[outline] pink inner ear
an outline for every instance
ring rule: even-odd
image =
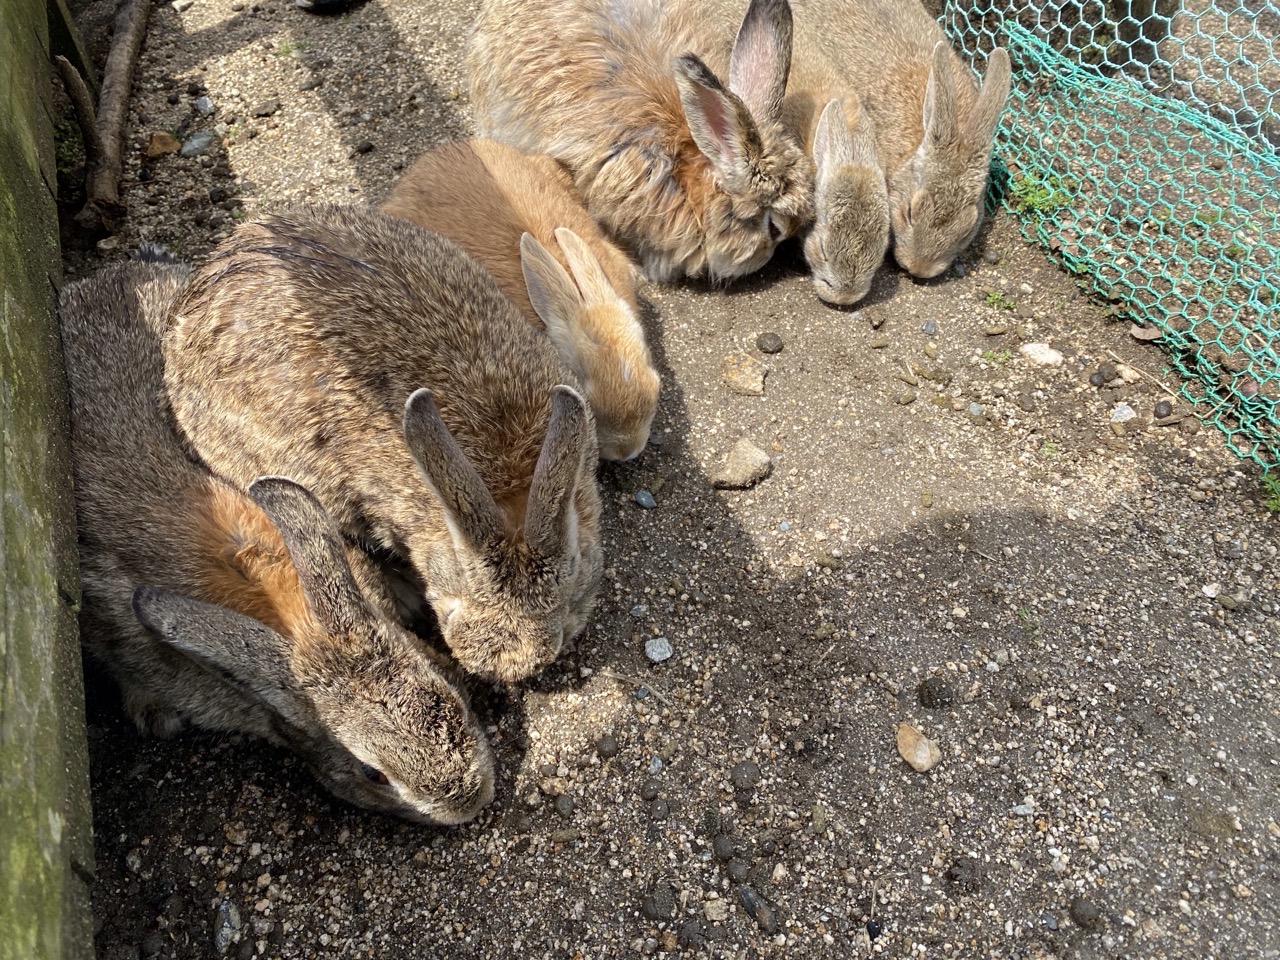
[[[725,159],[732,162],[737,159],[732,136],[733,121],[731,107],[727,99],[715,91],[698,84],[695,86],[699,109],[702,114],[707,131],[715,140]]]

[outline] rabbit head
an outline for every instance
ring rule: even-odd
[[[869,292],[875,274],[887,251],[889,240],[889,200],[885,177],[877,159],[873,120],[862,110],[853,129],[849,128],[841,102],[834,98],[824,108],[814,134],[813,154],[816,167],[815,188],[815,220],[804,241],[804,250],[818,296],[830,304],[845,305],[857,302]]]
[[[899,264],[915,277],[930,278],[941,274],[975,237],[981,224],[994,135],[1010,91],[1010,66],[1007,52],[997,47],[989,56],[986,77],[971,111],[961,117],[949,49],[943,40],[933,47],[932,61],[923,104],[923,141],[901,171],[893,176],[890,191],[894,254]]]
[[[337,526],[306,488],[280,477],[263,477],[251,484],[250,495],[278,530],[296,570],[306,608],[288,612],[290,638],[241,613],[154,586],[137,586],[131,603],[139,622],[156,638],[230,683],[245,699],[272,714],[277,737],[304,757],[323,784],[335,795],[358,806],[422,823],[449,825],[472,820],[493,797],[493,757],[466,699],[416,641],[373,609],[354,581]]]
[[[527,497],[503,510],[450,433],[429,390],[419,389],[407,401],[403,424],[406,441],[422,475],[440,503],[449,535],[423,573],[444,639],[460,664],[470,672],[491,680],[513,682],[529,676],[555,659],[565,641],[585,627],[603,567],[598,539],[585,533],[598,525],[599,498],[578,496],[583,486],[594,488],[595,445],[590,414],[582,396],[563,384],[551,392],[549,422]]]
[[[592,250],[575,232],[561,226],[554,232],[573,277],[530,233],[522,234],[520,245],[522,267],[532,307],[542,320],[563,361],[583,383],[587,400],[595,416],[601,458],[627,461],[639,455],[647,442],[658,401],[659,378],[653,366],[643,330],[628,303],[618,294]]]
[[[792,14],[787,0],[752,0],[741,24],[730,55],[728,89],[700,58],[690,52],[676,58],[673,69],[683,112],[693,142],[709,164],[714,188],[688,184],[695,208],[701,206],[702,245],[706,271],[712,278],[730,278],[755,272],[770,259],[779,242],[796,233],[812,214],[812,163],[782,128],[781,111],[791,62]]]

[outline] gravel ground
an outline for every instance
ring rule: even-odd
[[[792,250],[759,276],[721,290],[695,284],[650,289],[649,329],[665,383],[653,446],[635,463],[602,466],[607,577],[595,621],[557,665],[522,690],[474,690],[500,760],[498,799],[475,823],[456,830],[421,829],[357,811],[328,798],[290,755],[241,738],[191,735],[169,743],[137,738],[105,686],[94,683],[90,714],[98,861],[95,900],[98,957],[614,958],[637,954],[724,957],[1244,958],[1280,956],[1280,725],[1276,711],[1280,522],[1264,509],[1257,479],[1171,395],[1160,352],[1136,342],[998,218],[953,273],[921,284],[887,266],[861,310],[835,311],[817,302]],[[201,0],[155,8],[129,127],[128,228],[117,240],[67,257],[76,274],[149,238],[199,258],[242,217],[302,200],[380,201],[398,171],[423,149],[469,130],[460,45],[474,5],[374,0],[343,16],[317,19],[287,5]],[[770,475],[746,491],[715,488],[761,470],[761,451],[771,459]]]

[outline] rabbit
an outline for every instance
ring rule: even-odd
[[[487,269],[509,300],[536,326],[545,327],[566,365],[579,377],[596,421],[601,458],[612,460],[631,460],[644,449],[656,410],[660,384],[639,322],[634,267],[623,252],[606,238],[582,206],[564,167],[548,156],[524,154],[505,144],[481,139],[440,146],[421,157],[395,185],[380,210],[451,238]],[[532,298],[536,283],[539,296],[536,304]]]
[[[700,14],[678,0],[485,0],[470,38],[467,55],[472,103],[479,132],[526,151],[548,154],[568,167],[590,213],[612,237],[638,257],[649,279],[665,281],[685,276],[725,280],[754,272],[769,260],[779,242],[797,232],[812,216],[813,165],[779,123],[789,68],[792,21],[788,0],[751,0],[731,48],[727,86],[703,61],[698,26]]]
[[[462,668],[485,679],[516,683],[550,663],[587,621],[602,574],[594,420],[572,373],[562,366],[551,342],[522,317],[485,270],[453,242],[399,219],[356,207],[307,207],[242,225],[213,252],[178,302],[164,343],[166,384],[178,422],[206,463],[234,484],[264,473],[286,473],[312,490],[347,536],[404,558],[420,578],[446,643]]]
[[[71,403],[72,448],[83,591],[82,636],[88,652],[105,663],[121,686],[127,711],[141,731],[171,737],[187,723],[216,730],[243,731],[295,750],[334,795],[359,806],[418,822],[455,825],[472,819],[493,797],[493,758],[464,694],[449,682],[442,660],[372,608],[354,582],[336,526],[307,489],[280,477],[260,478],[243,493],[213,476],[187,449],[165,400],[160,341],[173,304],[192,278],[191,268],[143,251],[142,262],[113,265],[62,290],[60,316]]]
[[[972,241],[980,228],[995,131],[1010,92],[1010,65],[1007,51],[998,47],[988,55],[986,75],[980,89],[964,63],[948,46],[940,28],[919,3],[912,0],[795,0],[798,30],[838,68],[852,89],[858,90],[875,126],[879,159],[888,179],[893,253],[900,266],[918,279],[939,276]]]

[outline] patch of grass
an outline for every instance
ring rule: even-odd
[[[1008,362],[1012,355],[1012,351],[1008,349],[1004,349],[999,351],[987,350],[982,353],[982,359],[997,365],[1003,365]]]
[[[282,57],[287,57],[291,56],[296,52],[301,52],[307,48],[304,42],[287,39],[276,46],[273,52],[275,56]]]
[[[1015,308],[1016,304],[1014,300],[1006,296],[1002,292],[993,290],[985,296],[984,301],[987,305],[1000,309],[1011,311]]]
[[[1012,182],[1009,191],[1010,201],[1015,210],[1021,213],[1031,213],[1046,216],[1071,202],[1071,196],[1066,187],[1059,178],[1051,176],[1042,179],[1024,172]]]
[[[1226,257],[1236,261],[1242,261],[1247,255],[1247,249],[1238,242],[1234,242],[1225,248],[1224,253]]]
[[[1267,496],[1263,503],[1264,508],[1270,512],[1280,514],[1280,474],[1267,471],[1261,476],[1261,485]]]
[[[1055,441],[1049,440],[1044,440],[1038,452],[1041,457],[1048,459],[1053,459],[1057,457],[1059,450],[1058,445]]]
[[[1196,212],[1193,217],[1194,222],[1206,228],[1213,226],[1223,221],[1224,217],[1222,211],[1216,208],[1202,208]]]

